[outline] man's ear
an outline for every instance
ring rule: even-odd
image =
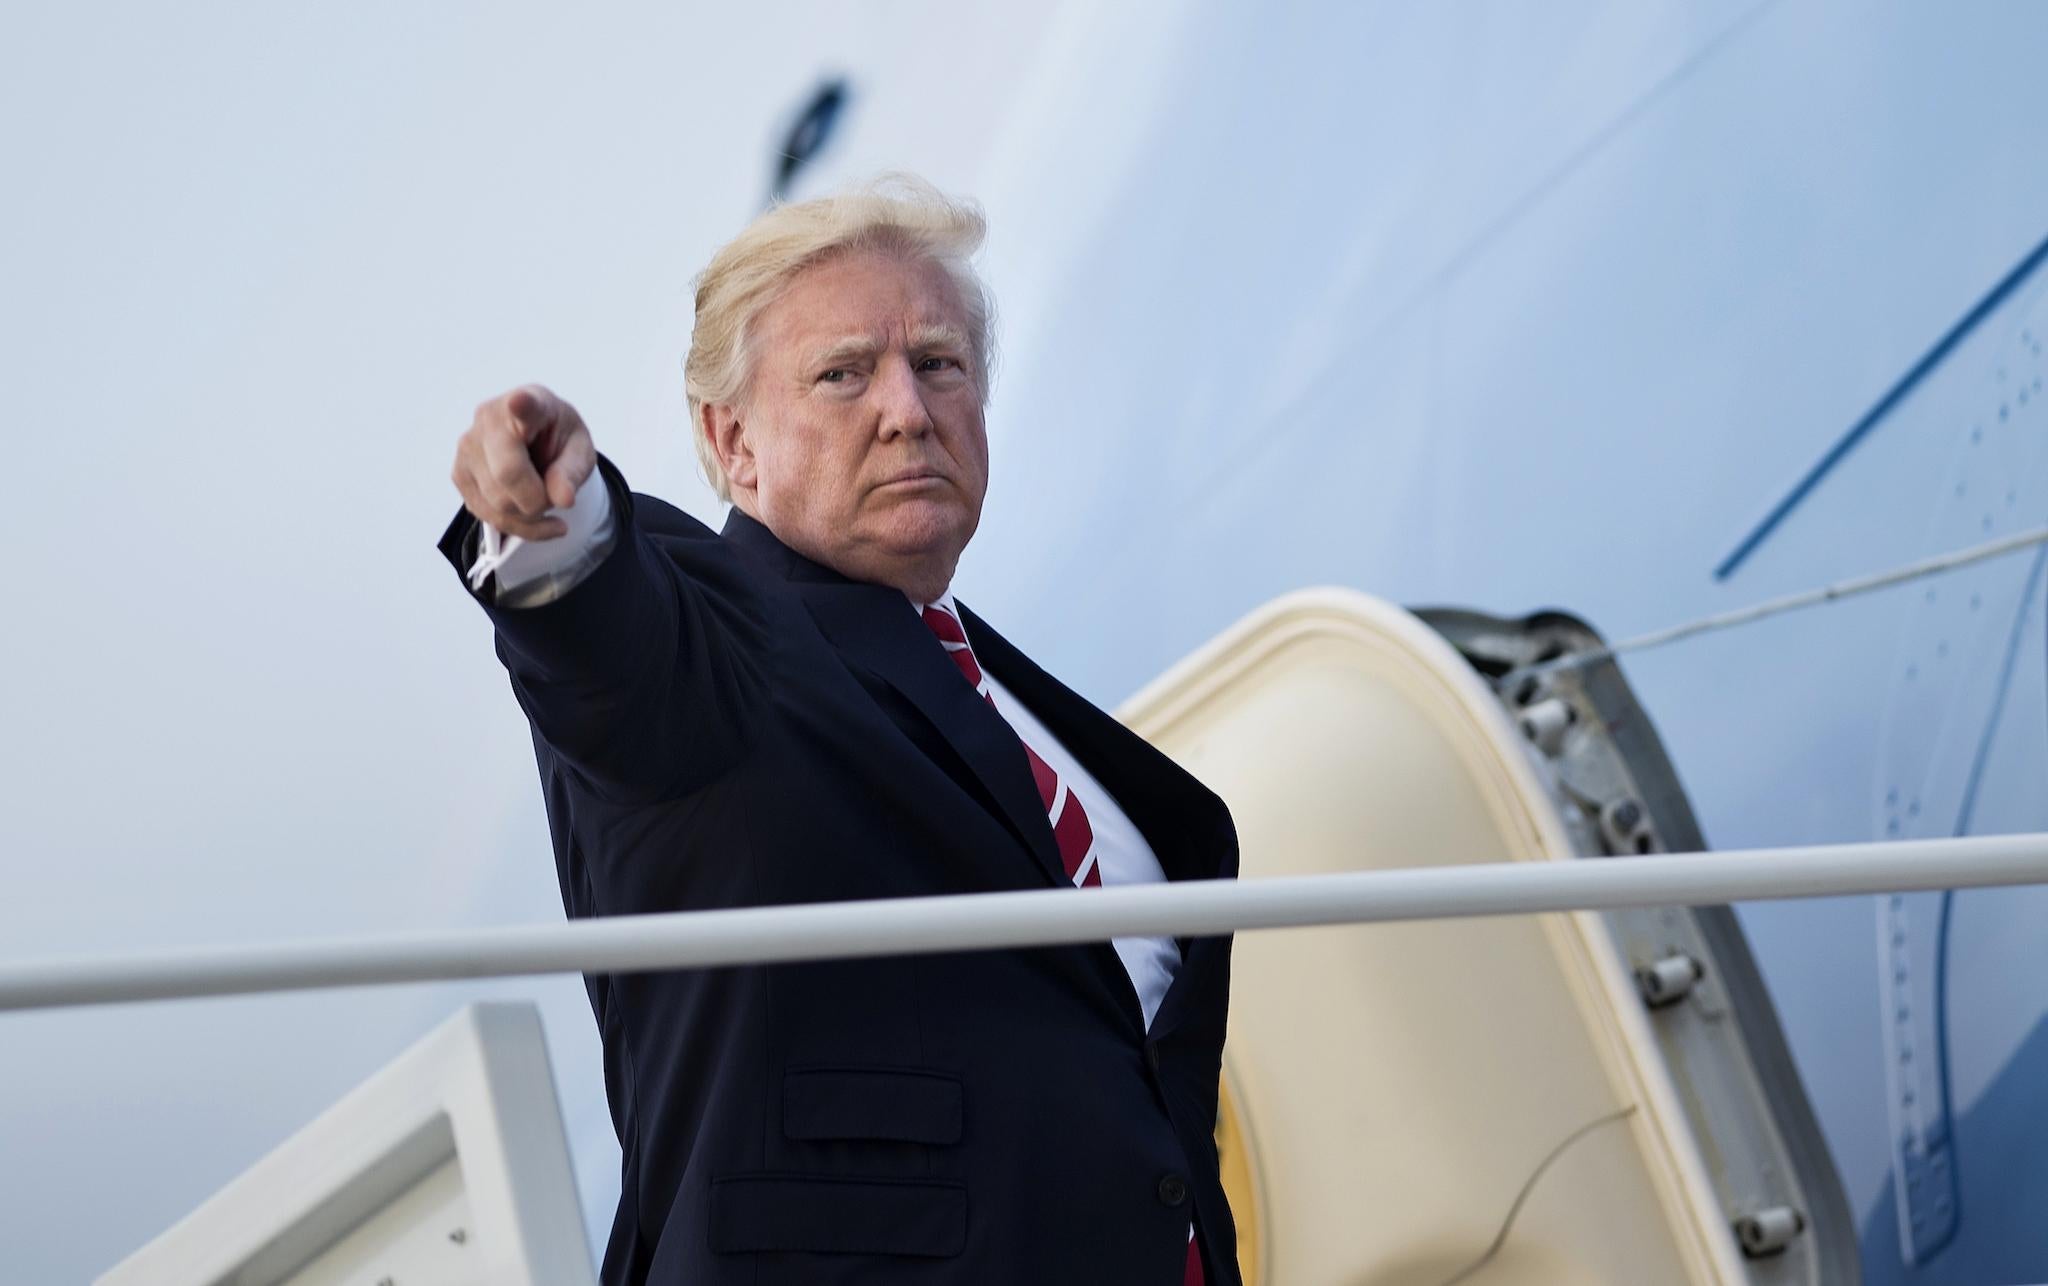
[[[728,404],[705,403],[700,405],[700,431],[710,445],[726,476],[730,489],[752,491],[758,483],[756,461],[745,426],[740,417],[738,408]]]

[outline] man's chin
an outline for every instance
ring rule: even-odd
[[[872,546],[892,559],[910,562],[955,562],[975,529],[974,517],[961,511],[957,504],[912,504],[895,506],[873,530]]]

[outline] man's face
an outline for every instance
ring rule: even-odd
[[[925,601],[943,591],[979,519],[987,483],[987,449],[981,392],[964,309],[951,280],[939,265],[863,250],[839,255],[804,270],[758,319],[753,339],[757,362],[747,403],[736,411],[741,446],[726,457],[735,499],[794,550],[856,579],[894,585]]]

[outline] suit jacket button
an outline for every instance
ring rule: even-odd
[[[1144,1047],[1144,1055],[1147,1066],[1156,1075],[1160,1068],[1160,1056],[1156,1042],[1147,1041]]]
[[[1187,1203],[1189,1196],[1189,1189],[1186,1180],[1177,1174],[1168,1174],[1159,1181],[1158,1196],[1163,1204],[1172,1208],[1177,1208]]]

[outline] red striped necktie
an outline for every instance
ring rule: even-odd
[[[1054,769],[1020,736],[1042,804],[1046,810],[1065,873],[1079,887],[1100,887],[1101,879],[1093,848],[1093,831],[1081,801],[1069,791]],[[986,678],[967,641],[960,621],[942,606],[934,605],[923,608],[923,620],[938,638],[961,673],[992,708],[996,706]]]
[[[1081,801],[1067,788],[1054,769],[1020,736],[1033,776],[1050,823],[1065,873],[1078,887],[1099,887],[1102,880],[1093,847],[1093,832]],[[972,651],[959,620],[945,608],[936,604],[924,607],[921,616],[965,678],[993,709],[997,708],[987,680]],[[1198,1247],[1191,1225],[1182,1286],[1206,1286]]]

